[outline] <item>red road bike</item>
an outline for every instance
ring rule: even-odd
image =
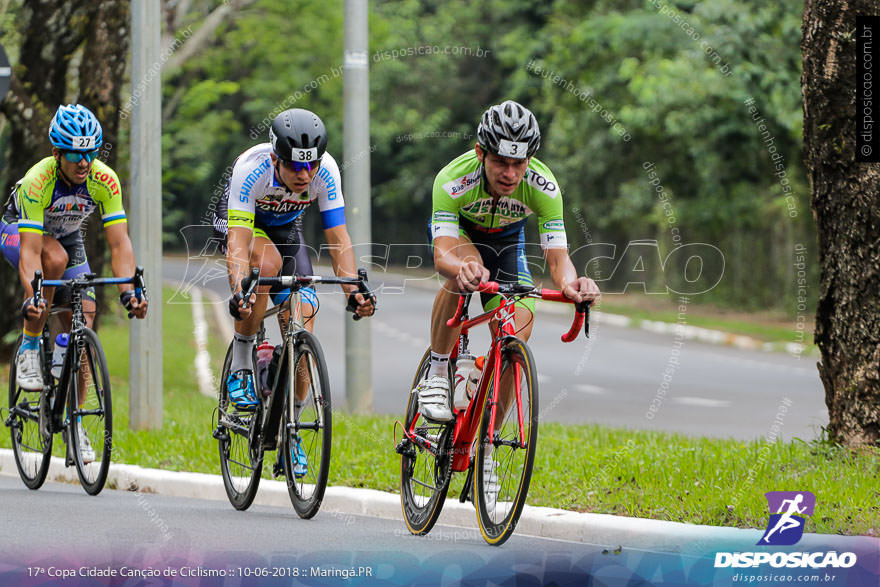
[[[468,352],[468,331],[473,327],[495,319],[500,326],[493,337],[476,391],[467,408],[453,410],[454,420],[446,423],[432,422],[419,414],[417,393],[411,391],[407,405],[403,437],[395,449],[401,456],[401,503],[406,525],[412,534],[423,535],[429,532],[439,517],[453,472],[468,472],[459,501],[473,500],[481,533],[488,544],[501,545],[512,535],[526,500],[536,448],[538,420],[538,392],[536,367],[530,350],[525,342],[516,337],[514,310],[516,301],[528,297],[575,304],[560,292],[515,284],[488,282],[480,286],[479,292],[502,294],[503,301],[499,307],[469,319],[466,312],[470,294],[462,294],[455,315],[446,322],[449,327],[461,326],[459,341],[450,358],[449,381],[452,386],[455,358]],[[573,342],[582,326],[589,337],[589,302],[576,303],[574,322],[568,332],[561,337],[564,342]],[[413,380],[412,389],[424,378],[430,366],[430,348],[422,358]]]

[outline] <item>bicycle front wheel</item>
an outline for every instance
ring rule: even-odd
[[[252,503],[255,498],[262,472],[263,456],[262,445],[258,438],[258,428],[262,415],[262,402],[258,403],[253,412],[239,411],[230,403],[227,384],[232,358],[232,342],[226,355],[221,375],[218,411],[218,424],[213,435],[218,439],[222,478],[229,501],[238,510],[246,510]]]
[[[20,335],[13,351],[9,377],[9,414],[6,422],[10,429],[14,457],[21,479],[29,489],[38,489],[45,481],[51,459],[52,441],[52,434],[41,434],[39,422],[40,401],[43,392],[23,391],[17,384],[16,360],[21,342]]]
[[[501,545],[512,535],[525,503],[530,482],[536,447],[538,422],[538,388],[534,360],[528,347],[520,339],[510,339],[502,348],[499,391],[494,430],[490,430],[491,400],[494,396],[494,374],[490,372],[490,385],[481,414],[480,430],[474,464],[474,483],[478,521],[484,539],[491,545]]]
[[[289,495],[294,508],[300,517],[306,519],[313,517],[319,510],[326,488],[330,466],[332,425],[331,397],[326,363],[319,343],[316,337],[307,331],[301,331],[296,334],[292,353],[294,360],[290,360],[290,346],[286,349],[287,357],[287,371],[278,376],[287,378],[286,384],[276,385],[275,393],[286,388],[287,394],[283,425],[282,459]]]
[[[410,389],[404,424],[406,430],[411,430],[420,439],[418,443],[404,437],[398,445],[397,450],[401,455],[401,504],[406,525],[413,535],[426,535],[438,519],[447,495],[451,475],[454,423],[434,423],[423,418],[418,411],[418,396],[413,390],[426,375],[430,366],[430,349],[427,350],[420,363]]]
[[[72,341],[67,352],[78,353],[70,358],[79,361],[78,370],[69,377],[68,392],[69,437],[72,442],[73,458],[81,484],[88,494],[97,495],[103,489],[109,469],[112,447],[112,407],[110,381],[105,355],[98,336],[90,328],[83,328],[82,333]]]

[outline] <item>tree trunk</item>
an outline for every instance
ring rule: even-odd
[[[115,169],[120,147],[118,137],[121,101],[121,89],[127,61],[129,33],[129,2],[125,0],[104,0],[89,5],[88,14],[89,26],[84,48],[82,63],[89,67],[80,67],[79,76],[80,97],[79,102],[92,110],[102,124],[103,142],[100,152],[100,159]],[[103,271],[108,251],[100,217],[96,213],[87,221],[85,239],[86,249],[91,269],[100,275]],[[94,325],[97,330],[101,310],[106,307],[106,299],[115,299],[115,288],[97,288],[98,311]]]
[[[123,78],[128,46],[128,2],[110,0],[97,3],[79,3],[62,0],[39,1],[25,1],[16,22],[22,35],[18,63],[13,65],[9,92],[0,107],[9,124],[11,147],[4,172],[5,184],[3,201],[14,183],[36,162],[52,152],[48,138],[48,127],[57,107],[68,102],[82,102],[95,112],[103,126],[105,144],[109,141],[114,148],[102,151],[101,158],[112,165],[117,156],[118,142],[120,88]],[[17,270],[3,261],[0,265],[0,307],[19,308],[23,300]],[[21,327],[21,317],[18,311],[0,313],[0,332],[14,331]],[[86,241],[92,267],[99,271],[103,263],[103,252],[97,253],[91,241]],[[83,46],[77,81],[74,57]],[[79,89],[79,98],[71,95],[69,85]],[[92,219],[89,223],[93,230],[101,223]]]
[[[880,164],[856,162],[856,104],[857,70],[855,28],[856,16],[880,14],[880,2],[865,0],[806,0],[802,37],[805,160],[812,187],[811,202],[818,229],[818,260],[820,267],[820,290],[818,298],[815,339],[821,353],[819,372],[826,391],[826,404],[829,410],[829,433],[833,440],[852,446],[876,444],[880,438],[880,200]],[[875,101],[875,117],[880,101]]]

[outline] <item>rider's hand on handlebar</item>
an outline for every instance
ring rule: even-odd
[[[584,301],[593,302],[599,298],[601,294],[597,284],[592,279],[585,277],[579,277],[577,280],[568,284],[561,290],[564,296],[576,302],[580,302]]]
[[[128,312],[129,318],[144,319],[146,314],[148,305],[148,301],[145,295],[142,295],[141,301],[138,301],[134,290],[127,290],[120,294],[120,302]]]
[[[365,297],[361,292],[351,292],[348,297],[347,304],[347,309],[355,313],[361,317],[367,317],[372,316],[375,312],[375,303],[371,297]]]
[[[471,292],[476,291],[480,284],[489,281],[490,273],[488,269],[476,261],[466,261],[461,264],[456,280],[459,291],[464,291]]]
[[[33,320],[38,319],[46,308],[46,300],[41,297],[39,305],[35,307],[33,304],[33,296],[28,296],[25,300],[22,306],[22,315],[25,320]]]
[[[231,315],[237,320],[244,320],[250,317],[253,305],[256,301],[256,294],[252,293],[248,302],[248,306],[244,308],[245,301],[242,291],[238,291],[229,299],[229,310]]]

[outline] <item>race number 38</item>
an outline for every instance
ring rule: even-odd
[[[292,156],[294,161],[309,162],[317,160],[317,148],[311,148],[309,149],[292,149]]]

